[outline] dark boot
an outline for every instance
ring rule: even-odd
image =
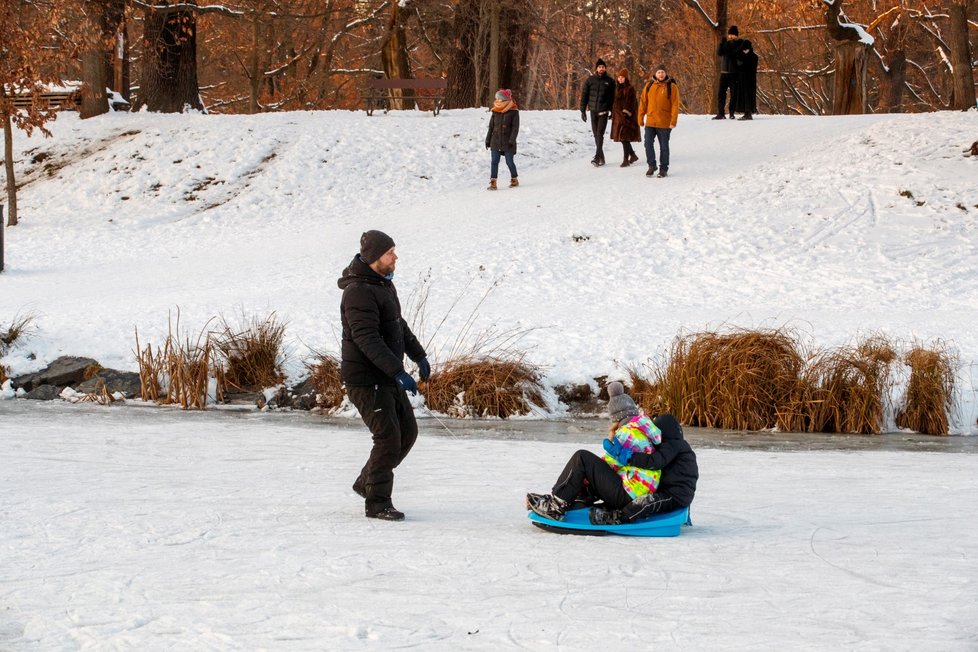
[[[646,176],[648,177],[652,177],[655,173],[657,169],[657,167],[653,165],[648,167],[648,171],[647,169]]]
[[[634,151],[631,151],[628,155],[628,161],[629,165],[638,161],[639,157],[636,155]]]
[[[716,120],[722,120],[726,119],[725,115],[721,113],[716,115],[711,119]]]
[[[627,167],[630,165],[629,156],[625,153],[623,161],[620,165],[620,167]]]
[[[662,166],[659,170],[658,174],[658,178],[663,178],[667,176],[668,169],[666,166]]]
[[[367,511],[365,514],[367,518],[372,518],[390,521],[399,521],[404,520],[405,516],[404,514],[392,506],[387,507],[375,512]]]
[[[563,520],[565,513],[569,507],[569,503],[556,496],[549,494],[544,495],[529,493],[526,497],[526,508],[539,515],[552,520]]]
[[[752,114],[748,113],[747,113],[743,115],[739,120],[752,120]]]
[[[733,120],[737,118],[736,117],[735,113],[731,111],[729,115],[729,119]]]

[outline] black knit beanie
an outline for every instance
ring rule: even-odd
[[[371,230],[363,233],[360,240],[360,258],[368,265],[373,263],[381,257],[395,245],[394,241],[390,236],[383,232],[378,230]]]
[[[736,25],[732,26],[728,29],[728,34],[730,35],[739,36],[739,32],[738,28]]]
[[[603,59],[599,58],[598,57],[597,63],[596,61],[595,68],[596,68],[600,66],[606,66],[606,65]]]

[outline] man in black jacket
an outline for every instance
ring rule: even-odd
[[[342,273],[337,285],[343,292],[341,303],[342,341],[340,375],[348,395],[372,434],[373,448],[352,489],[365,499],[366,517],[395,521],[404,520],[404,514],[392,506],[393,471],[407,455],[417,438],[418,426],[406,392],[417,393],[417,383],[404,369],[403,360],[405,353],[418,365],[420,379],[426,380],[431,372],[425,351],[402,317],[400,305],[392,279],[397,259],[394,241],[384,232],[372,230],[362,234],[359,253]]]
[[[650,517],[655,514],[677,510],[689,506],[693,499],[698,478],[698,468],[695,454],[689,444],[684,440],[682,427],[673,415],[665,414],[652,419],[662,434],[662,441],[653,453],[633,453],[628,464],[647,469],[661,469],[660,482],[655,492],[640,497],[619,510],[596,507],[592,508],[590,518],[593,524],[622,524]]]
[[[718,45],[717,54],[720,58],[720,73],[717,102],[717,113],[712,119],[717,120],[725,119],[725,112],[727,104],[727,91],[730,90],[729,111],[731,120],[735,118],[734,105],[736,90],[736,85],[739,79],[738,60],[743,41],[739,37],[739,31],[737,26],[731,26],[725,39]]]
[[[616,82],[607,73],[605,62],[599,58],[596,63],[595,74],[589,77],[584,83],[580,102],[580,108],[582,120],[587,121],[587,109],[591,110],[591,125],[596,147],[595,155],[591,162],[594,166],[599,167],[605,164],[603,149],[604,134],[614,105]]]

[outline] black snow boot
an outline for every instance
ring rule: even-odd
[[[566,512],[569,506],[568,502],[558,497],[548,494],[538,494],[528,493],[526,497],[526,508],[539,515],[554,520],[563,520]]]
[[[648,171],[647,169],[646,176],[649,177],[653,177],[657,169],[657,167],[653,165],[654,166],[649,166]]]
[[[621,510],[612,510],[602,507],[592,507],[589,513],[589,520],[592,525],[618,525],[624,523]]]
[[[392,506],[387,507],[374,512],[368,511],[365,512],[366,517],[390,521],[402,521],[405,517],[404,513],[401,512]]]
[[[664,166],[659,169],[658,176],[657,174],[658,178],[662,178],[667,177],[668,167]]]

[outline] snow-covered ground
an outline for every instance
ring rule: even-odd
[[[436,358],[445,356],[483,295],[473,329],[527,330],[522,343],[552,384],[585,381],[662,356],[678,333],[731,327],[796,329],[806,343],[836,347],[878,331],[905,343],[947,341],[962,358],[955,432],[975,432],[978,333],[978,160],[961,155],[978,127],[976,112],[834,117],[759,116],[754,122],[713,122],[705,116],[682,116],[673,136],[670,178],[647,179],[643,162],[622,170],[615,163],[619,145],[607,143],[608,167],[592,168],[590,133],[575,111],[523,112],[517,159],[522,186],[487,193],[488,155],[483,146],[488,113],[464,109],[442,113],[404,112],[368,117],[362,112],[292,113],[250,116],[114,114],[83,122],[65,113],[52,125],[54,138],[15,136],[22,223],[7,232],[7,271],[0,275],[0,325],[20,314],[36,314],[37,335],[1,360],[16,374],[36,370],[61,354],[88,355],[111,367],[134,369],[135,327],[143,341],[161,341],[178,306],[183,330],[195,336],[213,316],[277,314],[288,326],[293,381],[311,350],[338,350],[338,277],[367,228],[385,229],[399,245],[398,288],[406,305],[431,275],[422,336]]]
[[[167,650],[526,649],[541,650],[648,649],[973,650],[978,646],[978,478],[974,453],[744,451],[699,448],[700,483],[692,511],[694,525],[673,539],[558,536],[531,526],[522,505],[524,491],[549,489],[566,458],[582,444],[454,438],[426,422],[416,447],[397,473],[394,503],[408,515],[401,524],[366,520],[350,485],[369,449],[369,437],[360,424],[329,428],[311,419],[249,413],[191,413],[133,408],[13,407],[9,401],[0,422],[0,650]],[[597,431],[586,446],[597,450]]]

